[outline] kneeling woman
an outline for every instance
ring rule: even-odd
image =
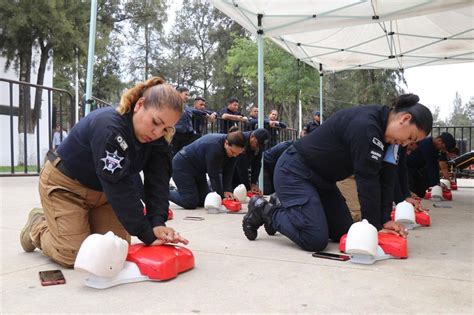
[[[155,77],[132,88],[123,94],[117,109],[111,107],[95,110],[76,124],[59,148],[57,153],[49,152],[46,163],[40,174],[39,189],[44,214],[36,209],[31,212],[27,223],[20,236],[23,249],[28,252],[40,247],[46,256],[65,266],[72,266],[81,245],[87,236],[93,233],[103,234],[110,231],[130,242],[130,234],[137,237],[147,245],[158,245],[168,242],[188,242],[171,228],[165,226],[169,204],[168,197],[168,187],[171,174],[171,161],[168,143],[165,138],[173,129],[183,110],[183,104],[180,95],[160,78]],[[143,189],[147,212],[145,217],[140,196]],[[144,186],[136,180],[143,169],[145,179]]]
[[[395,100],[392,108],[385,106],[362,106],[339,111],[313,132],[295,142],[279,159],[275,168],[274,183],[281,205],[273,207],[262,199],[253,199],[249,204],[249,211],[243,220],[244,234],[251,240],[256,239],[258,227],[264,224],[269,235],[277,231],[288,237],[304,250],[315,251],[325,249],[329,239],[337,241],[346,233],[353,222],[350,213],[343,197],[337,187],[336,182],[345,179],[354,173],[363,217],[380,230],[405,236],[406,232],[402,226],[390,220],[391,201],[393,200],[393,176],[386,176],[383,171],[391,169],[382,165],[385,153],[389,151],[390,146],[400,145],[404,146],[425,138],[432,128],[432,115],[428,108],[418,103],[419,99],[416,95],[401,95]]]
[[[206,177],[206,172],[210,180],[212,190],[218,193],[222,198],[233,199],[232,186],[231,186],[235,163],[235,158],[244,151],[246,143],[245,137],[241,131],[235,131],[228,134],[209,134],[202,137],[185,147],[177,153],[173,159],[173,179],[178,190],[170,190],[170,200],[180,206],[186,209],[194,209],[198,207],[202,207],[206,196],[209,192],[209,188]]]

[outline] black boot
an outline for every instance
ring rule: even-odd
[[[270,200],[268,201],[276,207],[280,207],[281,205],[281,203],[278,197],[276,192],[270,195]]]
[[[274,193],[270,195],[270,199],[269,204],[273,205],[273,207],[269,208],[266,212],[268,213],[264,213],[264,227],[267,233],[267,234],[272,236],[276,234],[277,230],[273,227],[272,222],[272,216],[275,209],[276,208],[281,206],[281,203],[276,193]]]
[[[273,213],[276,207],[270,203],[268,203],[265,207],[263,211],[263,215],[262,215],[264,222],[264,228],[268,235],[272,236],[276,234],[277,230],[273,227],[272,223],[272,219]]]
[[[248,212],[244,217],[242,223],[243,230],[246,237],[250,240],[255,240],[257,236],[257,231],[259,227],[265,223],[262,216],[263,214],[263,210],[268,203],[262,196],[253,196],[250,200],[248,204]]]

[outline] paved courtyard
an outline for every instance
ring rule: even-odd
[[[352,263],[313,258],[310,253],[301,250],[279,233],[271,238],[261,228],[257,241],[251,242],[244,237],[241,228],[242,214],[209,214],[203,209],[188,211],[172,205],[175,218],[168,224],[190,240],[188,247],[195,255],[196,265],[194,269],[166,282],[145,282],[122,285],[105,290],[97,290],[84,286],[85,274],[71,269],[65,269],[54,263],[37,251],[30,253],[23,252],[19,243],[19,234],[31,208],[40,206],[36,177],[19,177],[15,178],[0,178],[1,202],[0,222],[1,236],[1,293],[0,314],[25,313],[207,313],[413,313],[473,313],[473,261],[474,241],[473,236],[474,188],[462,188],[453,192],[454,202],[444,202],[453,208],[434,208],[432,202],[423,201],[424,206],[431,209],[432,226],[411,230],[408,241],[409,258],[405,260],[384,260],[371,265],[357,265]],[[38,270],[62,269],[67,281],[65,285],[42,287],[38,277]],[[185,216],[201,216],[203,221],[184,220]],[[337,251],[337,243],[331,243],[328,250]]]

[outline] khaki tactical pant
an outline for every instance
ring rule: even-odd
[[[44,254],[63,266],[72,267],[81,244],[89,235],[95,233],[104,234],[109,231],[124,239],[130,243],[130,236],[119,221],[115,214],[104,193],[87,188],[77,181],[70,178],[62,173],[55,167],[61,159],[57,158],[54,162],[46,161],[45,165],[41,171],[39,181],[39,192],[46,220],[32,227],[31,234],[33,244],[42,250]]]
[[[354,222],[361,221],[361,210],[359,201],[358,197],[357,188],[354,176],[352,176],[344,180],[336,183],[343,196],[346,200],[346,203],[351,213],[352,219],[353,217]]]

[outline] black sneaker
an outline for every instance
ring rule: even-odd
[[[258,234],[257,229],[265,223],[263,219],[263,210],[265,206],[268,202],[261,196],[253,196],[250,200],[248,204],[248,212],[244,217],[242,223],[243,230],[246,237],[250,240],[255,240]]]

